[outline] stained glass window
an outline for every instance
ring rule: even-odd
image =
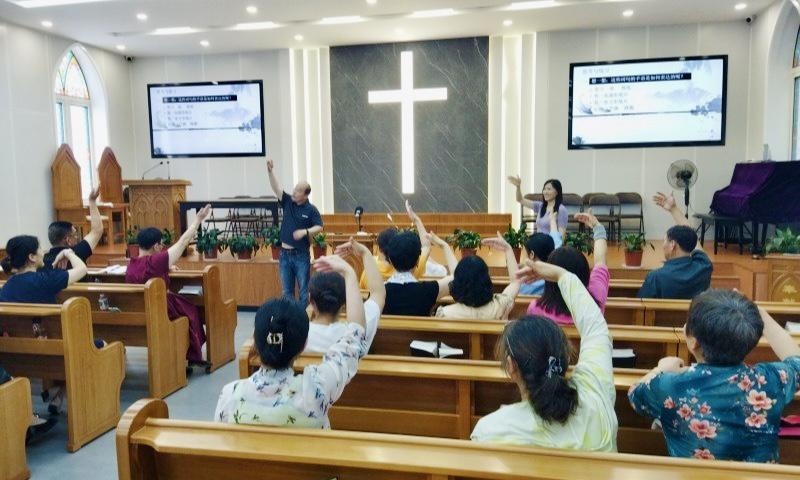
[[[55,93],[59,95],[84,99],[89,101],[89,91],[80,65],[74,54],[70,51],[61,59],[55,81]]]

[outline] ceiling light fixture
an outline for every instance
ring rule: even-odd
[[[210,42],[207,40],[202,40],[199,42],[202,47],[206,48],[210,46]]]
[[[49,28],[53,27],[53,22],[48,20],[44,20],[40,22],[43,27]]]
[[[143,13],[138,13],[136,16],[137,19],[141,21],[145,21],[148,19],[148,15],[147,14],[142,12]]]
[[[520,10],[528,10],[533,9],[548,8],[558,6],[558,2],[555,0],[535,0],[533,1],[528,1],[514,2],[505,8],[505,10],[515,11]]]
[[[126,46],[121,44],[115,46],[118,51],[124,51],[126,50]]]
[[[739,3],[734,6],[734,8],[737,10],[743,10],[747,8],[747,4],[745,3]]]
[[[370,5],[374,5],[377,4],[377,0],[366,0],[366,3]]]
[[[173,27],[159,28],[155,30],[150,34],[154,35],[177,35],[194,33],[196,30],[191,27],[187,27]]]
[[[508,27],[512,26],[513,25],[513,21],[511,19],[507,19],[503,21],[503,26]]]
[[[271,21],[267,21],[263,22],[259,22],[241,23],[235,25],[230,29],[235,30],[243,31],[254,30],[262,30],[279,28],[281,25]]]
[[[634,15],[634,11],[630,9],[629,9],[622,11],[622,15],[625,17],[631,17]]]
[[[257,7],[253,5],[250,5],[246,7],[247,14],[248,13],[252,15],[253,15],[258,13],[258,9]]]
[[[11,0],[12,3],[24,8],[38,8],[69,5],[89,3],[97,3],[111,0]]]
[[[359,23],[365,21],[364,17],[358,16],[340,16],[336,17],[326,17],[317,22],[320,25],[337,25],[355,23]]]
[[[304,39],[303,35],[297,34],[294,36],[294,40],[298,41],[299,42],[304,40]]]
[[[424,10],[420,11],[416,11],[409,15],[409,18],[432,18],[450,16],[456,15],[459,13],[457,11],[451,8],[443,8],[445,9]]]

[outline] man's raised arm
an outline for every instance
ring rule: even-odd
[[[100,192],[100,185],[99,182],[95,189],[92,190],[88,198],[89,202],[89,206],[91,229],[89,233],[83,239],[88,243],[92,250],[98,245],[102,237],[104,229],[100,212],[97,203]]]
[[[280,201],[283,196],[284,191],[280,185],[274,173],[274,162],[270,158],[267,162],[267,166],[270,184],[273,191],[275,195],[278,199]]]
[[[672,193],[668,195],[658,191],[653,197],[654,203],[671,214],[676,225],[686,226],[691,227],[689,220],[684,214],[684,212],[678,207],[676,202]],[[695,249],[702,249],[702,245],[699,241]]]

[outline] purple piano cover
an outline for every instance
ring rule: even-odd
[[[800,220],[800,162],[792,161],[790,162],[775,162],[741,163],[735,166],[730,185],[715,193],[710,209],[717,214],[768,223],[791,223]]]

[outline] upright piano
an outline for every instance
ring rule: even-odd
[[[714,214],[738,218],[746,222],[752,222],[753,248],[755,252],[761,251],[766,240],[767,225],[782,225],[800,222],[800,161],[766,161],[768,162],[744,163],[736,163],[730,185],[714,193],[711,209]],[[759,235],[759,225],[762,229]]]

